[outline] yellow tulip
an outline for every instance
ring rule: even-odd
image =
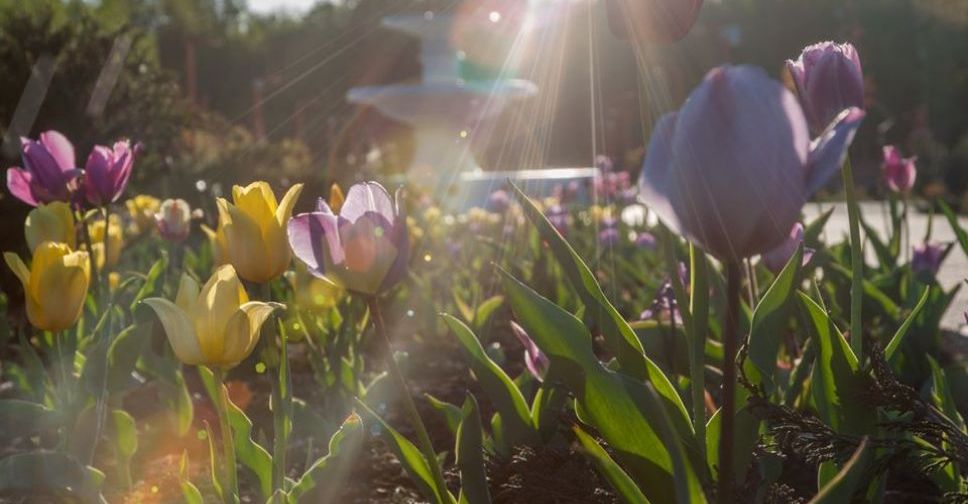
[[[25,294],[28,319],[33,326],[39,329],[53,331],[61,331],[69,328],[75,324],[80,316],[90,281],[90,262],[87,252],[79,251],[72,251],[67,244],[47,241],[40,244],[36,249],[29,269],[16,253],[4,252],[5,262],[22,283]]]
[[[42,243],[47,241],[63,243],[74,249],[76,245],[75,226],[75,221],[73,213],[68,204],[63,202],[53,202],[45,205],[40,205],[29,213],[25,222],[25,235],[28,246],[32,252]]]
[[[299,307],[307,309],[329,309],[335,307],[345,295],[346,289],[329,280],[311,275],[303,263],[297,261],[294,271],[286,274],[286,278],[290,280],[294,292],[295,302]]]
[[[344,193],[341,188],[336,182],[331,187],[329,202],[328,202],[331,209],[335,214],[339,213],[342,206],[345,201],[345,197]]]
[[[131,230],[136,234],[140,234],[155,229],[156,225],[155,216],[160,210],[161,201],[159,199],[149,195],[140,194],[126,201],[126,206],[132,222]]]
[[[104,219],[100,219],[95,221],[89,225],[89,234],[94,257],[99,269],[109,266],[113,266],[117,264],[120,258],[120,254],[124,244],[120,218],[116,215],[110,215],[110,225],[106,227]],[[107,227],[108,241],[107,261],[105,263],[105,235]]]
[[[143,301],[151,307],[159,318],[176,355],[182,362],[192,365],[206,365],[227,368],[235,366],[251,353],[258,339],[261,327],[273,311],[283,306],[278,304],[249,301],[248,296],[232,265],[225,265],[219,268],[202,288],[188,275],[182,275],[175,302],[160,298],[150,298]]]
[[[245,187],[237,186],[233,188],[233,204],[222,198],[217,199],[220,221],[219,225],[223,228],[228,259],[243,279],[258,283],[265,283],[281,275],[288,267],[291,257],[287,236],[286,227],[296,201],[302,189],[302,184],[295,184],[278,203],[267,182],[255,182]]]

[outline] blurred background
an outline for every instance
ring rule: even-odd
[[[79,153],[122,136],[142,142],[146,150],[136,165],[133,188],[160,196],[179,195],[195,205],[237,182],[261,178],[283,187],[296,181],[309,182],[308,194],[319,194],[332,182],[397,173],[407,165],[412,144],[409,128],[344,100],[348,88],[412,80],[420,75],[417,41],[380,27],[382,16],[411,12],[499,12],[509,21],[482,35],[479,26],[455,30],[455,37],[474,65],[468,73],[518,76],[536,82],[540,94],[503,114],[493,135],[473,146],[486,170],[591,165],[596,154],[609,155],[617,167],[637,174],[652,119],[678,105],[708,69],[723,62],[757,64],[781,79],[784,60],[797,56],[804,45],[828,39],[853,42],[860,51],[867,80],[868,119],[851,153],[868,194],[876,196],[881,144],[896,143],[909,155],[919,155],[918,190],[929,196],[944,194],[957,203],[968,184],[968,0],[707,0],[692,32],[680,44],[633,49],[610,34],[602,3],[594,0],[546,0],[536,14],[538,27],[523,43],[514,31],[513,15],[521,10],[522,0],[0,0],[0,128],[3,166],[20,165],[18,136],[57,128],[75,141]],[[26,210],[3,194],[0,207],[6,216]],[[512,45],[516,62],[510,69],[505,61]]]

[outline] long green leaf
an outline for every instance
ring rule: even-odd
[[[808,504],[839,504],[851,502],[855,493],[859,490],[863,480],[864,473],[873,456],[866,437],[851,457],[834,478],[828,482]]]
[[[648,385],[625,375],[608,369],[598,360],[592,349],[590,335],[581,321],[502,271],[506,293],[517,319],[551,361],[545,382],[562,384],[575,395],[580,419],[595,428],[616,451],[618,458],[646,494],[656,501],[667,501],[668,497],[676,494],[677,483],[688,485],[691,502],[702,502],[704,498],[697,474],[703,473],[689,419],[677,408],[649,393]],[[686,474],[675,474],[673,458],[678,456],[678,450],[669,451],[665,442],[688,444],[689,460],[682,464]],[[664,440],[657,429],[669,418],[676,433]]]
[[[920,299],[914,308],[896,332],[884,350],[885,354],[885,359],[890,363],[895,353],[900,346],[911,325],[920,313],[927,301],[930,293],[930,288],[926,286]]]
[[[529,444],[537,440],[537,434],[533,428],[529,408],[520,391],[514,383],[501,368],[488,357],[478,339],[464,323],[452,316],[443,313],[442,318],[451,330],[456,335],[468,364],[493,404],[502,417],[506,440],[512,445]]]
[[[0,493],[16,492],[28,494],[35,493],[41,495],[53,494],[66,498],[74,498],[86,503],[95,503],[104,502],[97,489],[97,479],[93,473],[73,457],[63,452],[27,452],[0,459]]]
[[[798,284],[803,255],[803,246],[800,245],[758,303],[753,312],[748,349],[750,360],[757,369],[762,385],[768,394],[775,390],[775,375],[778,352],[783,332],[789,324],[791,302]]]
[[[461,484],[460,504],[489,504],[491,501],[484,464],[483,431],[477,402],[473,395],[468,393],[461,410],[462,419],[457,434],[457,443],[455,448],[456,458],[456,464],[460,472]]]
[[[328,453],[310,466],[295,484],[289,492],[288,501],[292,504],[314,502],[332,502],[352,468],[354,461],[363,445],[365,434],[360,417],[354,413],[348,417],[330,439]]]
[[[950,207],[943,200],[938,200],[939,205],[943,212],[951,227],[960,246],[966,255],[968,253],[968,234],[958,221],[958,217]]]
[[[649,504],[649,501],[632,479],[611,457],[600,445],[597,441],[576,425],[573,430],[585,452],[601,475],[607,481],[622,500],[628,504]]]

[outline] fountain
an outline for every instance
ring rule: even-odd
[[[463,52],[453,46],[452,38],[455,19],[453,15],[428,12],[421,14],[388,16],[381,21],[385,27],[421,39],[420,61],[423,67],[422,80],[414,84],[398,84],[352,88],[346,96],[351,103],[372,106],[386,116],[413,127],[415,150],[407,175],[409,180],[426,188],[443,200],[444,205],[459,209],[482,204],[491,191],[509,179],[520,180],[541,192],[550,191],[550,185],[577,178],[591,178],[596,172],[588,169],[542,170],[487,172],[482,170],[470,148],[470,136],[490,130],[489,126],[511,102],[535,95],[538,89],[532,82],[513,78],[462,79],[462,68],[465,64]]]

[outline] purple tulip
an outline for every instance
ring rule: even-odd
[[[289,242],[296,257],[304,263],[315,276],[328,279],[360,294],[373,295],[385,291],[400,281],[406,273],[410,250],[406,218],[400,207],[398,197],[396,205],[384,188],[376,182],[362,182],[351,187],[338,215],[334,214],[326,202],[320,198],[316,211],[295,216],[288,223]]]
[[[114,144],[113,148],[99,145],[95,146],[88,158],[85,167],[84,187],[87,199],[90,204],[97,206],[103,206],[117,201],[124,191],[129,181],[136,153],[138,146],[132,146],[128,140],[122,140]]]
[[[599,232],[598,237],[598,244],[602,247],[612,247],[618,244],[620,237],[619,231],[613,227],[606,227]]]
[[[504,189],[499,189],[494,191],[490,194],[486,203],[486,209],[494,213],[503,213],[507,211],[511,203],[510,195]]]
[[[811,141],[803,112],[792,93],[760,69],[752,66],[723,66],[711,70],[680,110],[666,115],[659,122],[652,137],[639,184],[642,199],[665,223],[722,260],[734,261],[771,250],[786,239],[808,197],[825,183],[839,167],[865,112],[855,108],[844,111],[819,138]]]
[[[922,244],[914,247],[911,262],[911,269],[917,274],[933,276],[937,275],[946,252],[947,246],[943,244],[931,242],[926,242]]]
[[[907,193],[913,188],[917,172],[915,164],[916,158],[902,158],[899,150],[893,145],[883,147],[883,158],[882,168],[884,177],[886,184],[891,191],[897,193]]]
[[[657,246],[657,241],[656,237],[652,234],[648,232],[640,232],[636,237],[635,244],[637,247],[652,251],[656,250]]]
[[[823,42],[806,47],[796,61],[787,60],[787,68],[796,86],[799,97],[812,131],[817,132],[823,131],[843,110],[853,107],[864,108],[864,80],[860,60],[856,50],[850,43],[840,44],[829,42]]]
[[[538,347],[523,328],[512,320],[510,323],[513,333],[524,348],[524,358],[525,366],[533,377],[540,382],[544,381],[550,362],[548,358]]]
[[[804,240],[804,226],[798,222],[793,226],[787,239],[777,247],[763,254],[761,260],[765,267],[775,274],[780,272],[795,253],[797,249]],[[805,248],[803,253],[802,264],[806,265],[813,256],[814,250],[810,248]]]
[[[7,185],[10,193],[28,205],[34,206],[55,201],[69,201],[77,178],[82,172],[76,167],[74,147],[68,139],[57,131],[49,130],[41,134],[37,141],[21,137],[21,149],[24,168],[12,167],[7,170]]]

